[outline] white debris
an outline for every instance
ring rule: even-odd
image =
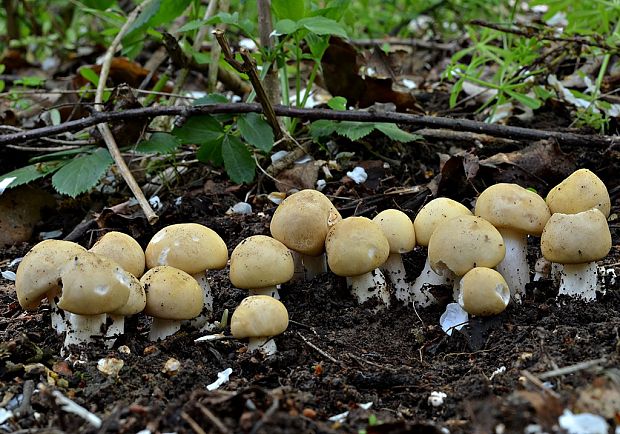
[[[278,192],[273,192],[268,194],[268,198],[272,203],[276,204],[280,204],[286,197],[286,193]]]
[[[119,353],[124,354],[130,354],[131,352],[130,348],[126,345],[121,345],[123,346],[119,346],[117,350],[118,350]]]
[[[417,88],[417,84],[413,80],[409,79],[403,79],[402,82],[403,86],[404,86],[409,89],[415,89]]]
[[[535,424],[528,424],[524,429],[524,434],[542,434],[545,432],[544,431],[541,425]]]
[[[39,238],[42,240],[55,239],[59,238],[62,234],[62,230],[53,230],[55,231],[41,232],[40,231]]]
[[[609,428],[607,422],[603,417],[589,413],[573,414],[570,410],[565,409],[563,414],[558,419],[560,427],[568,432],[568,434],[607,434]]]
[[[13,417],[13,415],[12,411],[8,410],[7,410],[4,408],[0,408],[0,424],[3,424],[8,420]]]
[[[410,21],[407,27],[409,31],[413,33],[417,33],[421,30],[424,30],[430,27],[434,20],[431,16],[422,14]]]
[[[162,205],[160,198],[156,195],[155,195],[148,199],[149,204],[151,205],[154,210],[160,209]]]
[[[11,268],[16,265],[20,263],[23,259],[23,257],[19,257],[14,259],[8,264],[8,268]]]
[[[450,336],[454,329],[461,330],[464,325],[468,322],[468,313],[457,303],[451,303],[446,306],[445,312],[441,315],[440,320],[440,325],[445,332]]]
[[[249,203],[245,202],[239,202],[227,210],[226,214],[231,215],[229,214],[248,215],[252,213],[252,207]]]
[[[489,381],[492,381],[495,376],[498,376],[506,372],[506,368],[505,366],[501,366],[501,367],[497,369],[493,372],[489,378]]]
[[[206,386],[207,390],[212,391],[217,389],[222,385],[229,381],[229,378],[232,373],[232,368],[227,368],[223,371],[222,371],[217,374],[218,378],[216,381]]]
[[[124,365],[124,360],[111,357],[107,357],[99,360],[97,364],[97,369],[104,374],[113,377],[117,377],[120,371]]]
[[[212,334],[203,336],[196,339],[193,341],[195,342],[212,341],[219,340],[227,338],[227,336],[222,333],[218,333],[216,334]]]
[[[591,106],[591,101],[586,99],[580,98],[575,97],[571,91],[567,88],[562,85],[554,74],[550,74],[548,77],[547,82],[560,93],[563,99],[569,103],[579,108],[587,108]],[[592,107],[593,112],[598,112],[597,108]]]
[[[3,278],[7,280],[14,281],[16,280],[16,275],[14,272],[10,271],[2,271],[0,274]]]
[[[177,197],[174,201],[174,205],[178,207],[179,206],[180,206],[183,200],[183,198],[184,197],[181,196]]]
[[[179,371],[181,367],[181,364],[177,359],[173,358],[169,358],[165,363],[163,368],[162,368],[161,372],[166,374],[170,376],[172,376],[176,375]]]
[[[322,191],[326,186],[326,180],[322,179],[318,179],[316,183],[316,188],[318,191]]]
[[[17,178],[15,177],[9,177],[0,181],[0,195],[4,192],[7,187]]]
[[[443,405],[445,401],[443,401],[447,398],[447,394],[443,392],[434,391],[433,390],[427,400],[428,404],[434,407],[439,407]]]
[[[288,153],[288,151],[282,150],[280,150],[271,155],[271,159],[272,163],[274,163],[279,160],[286,156]]]
[[[567,16],[565,12],[561,11],[559,11],[546,21],[547,26],[556,27],[560,29],[561,29],[567,26],[568,25]]]
[[[243,38],[239,40],[239,46],[240,48],[244,48],[251,51],[255,51],[257,48],[257,46],[253,39],[247,38]]]
[[[328,419],[329,421],[339,423],[343,423],[345,422],[348,415],[349,415],[349,411],[345,411],[345,412],[332,416]],[[371,408],[373,404],[373,402],[367,402],[369,403],[362,404],[358,404],[359,407],[365,410],[367,410]]]
[[[364,168],[360,166],[356,166],[353,170],[346,173],[346,175],[350,178],[357,184],[361,184],[365,182],[367,180],[368,176]]]
[[[57,389],[51,392],[55,399],[57,404],[61,406],[61,409],[69,413],[75,414],[85,420],[96,428],[100,428],[102,424],[102,420],[96,415],[92,413],[86,409],[63,395]]]
[[[294,162],[294,164],[299,165],[303,165],[312,161],[313,161],[313,157],[310,155],[306,154]]]

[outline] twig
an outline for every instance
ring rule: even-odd
[[[270,0],[257,0],[258,18],[258,26],[260,43],[264,51],[271,53],[274,46],[274,39],[272,35],[273,28],[272,21]],[[274,67],[273,63],[267,64],[263,62],[263,68],[270,68],[264,80],[264,87],[272,104],[279,104],[281,99],[280,93],[278,73],[278,69]]]
[[[605,358],[596,359],[587,361],[564,367],[551,370],[541,374],[538,374],[537,377],[542,380],[553,377],[558,376],[570,374],[582,370],[588,369],[595,366],[606,362],[608,360]]]
[[[206,433],[195,420],[184,411],[183,410],[180,414],[181,418],[187,422],[190,426],[196,433],[197,434],[206,434]]]
[[[272,396],[273,401],[271,406],[267,409],[260,420],[255,423],[249,434],[256,434],[261,427],[270,419],[277,410],[279,406],[279,399]]]
[[[526,370],[522,370],[521,373],[523,377],[524,377],[542,391],[546,393],[555,398],[560,398],[559,394],[548,387],[546,387],[540,379],[532,374]]]
[[[304,342],[308,346],[316,351],[324,357],[336,364],[341,364],[341,362],[330,355],[312,343],[300,333],[298,331],[297,334]]]
[[[374,46],[380,46],[384,44],[409,46],[419,48],[438,50],[452,52],[458,50],[459,46],[455,43],[445,43],[421,40],[419,39],[411,39],[388,38],[384,39],[363,39],[351,40],[350,43],[357,46],[367,47]]]
[[[372,112],[359,110],[339,111],[327,109],[310,109],[294,108],[278,105],[273,107],[276,115],[314,120],[322,119],[340,121],[371,122],[382,122],[438,129],[442,128],[479,133],[516,140],[529,141],[554,139],[560,144],[576,146],[593,146],[605,148],[619,142],[620,138],[616,136],[589,135],[566,132],[542,130],[486,123],[472,120],[409,114],[396,112]],[[100,123],[160,116],[180,116],[187,117],[203,114],[216,114],[262,113],[262,108],[259,104],[239,103],[226,103],[209,105],[162,107],[149,107],[113,112],[94,112],[91,116],[55,125],[12,134],[0,135],[0,145],[19,143],[34,139],[51,136],[69,131],[77,131]]]
[[[98,124],[97,126],[115,163],[119,170],[123,178],[136,198],[146,217],[148,222],[151,224],[157,223],[158,217],[151,207],[140,188],[124,160],[112,133],[107,123],[103,122]],[[147,0],[137,6],[130,14],[106,52],[102,65],[94,103],[95,112],[101,112],[104,90],[114,55],[124,36],[138,16],[142,9],[148,5],[151,1]]]
[[[28,414],[32,411],[31,400],[34,390],[34,380],[26,380],[23,385],[22,396],[22,401],[19,406],[14,413],[15,417],[19,418],[24,416]]]
[[[204,416],[223,434],[230,434],[231,432],[216,415],[212,412],[205,406],[198,402],[196,404],[199,409]]]

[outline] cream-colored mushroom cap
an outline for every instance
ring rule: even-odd
[[[72,242],[60,240],[45,240],[35,245],[24,257],[17,270],[15,284],[17,297],[22,308],[29,310],[37,308],[42,298],[50,291],[60,288],[60,268],[76,255],[87,250],[78,244]]]
[[[481,316],[487,316],[496,315],[504,311],[510,300],[510,290],[503,276],[498,272],[492,269],[484,267],[478,267],[472,269],[463,276],[460,283],[459,303],[463,309],[472,315]]]
[[[140,280],[146,292],[146,305],[144,312],[148,315],[159,319],[176,320],[188,320],[200,315],[203,305],[203,290],[194,278],[185,272],[170,266],[157,266],[147,271]]]
[[[144,289],[138,278],[137,278],[132,274],[126,271],[129,281],[129,296],[126,303],[116,310],[109,312],[110,314],[122,316],[131,316],[143,311],[146,305],[146,294]]]
[[[443,197],[439,197],[428,202],[418,213],[414,220],[414,226],[417,244],[423,246],[428,246],[430,238],[437,225],[454,217],[465,215],[472,215],[472,212],[466,207],[457,201]]]
[[[234,337],[238,339],[249,337],[266,337],[279,335],[287,329],[289,320],[287,308],[279,301],[270,296],[258,295],[245,298],[235,310],[231,318],[231,332]]]
[[[58,302],[58,308],[80,315],[96,315],[111,312],[123,306],[127,301],[129,296],[131,280],[129,274],[118,265],[107,258],[88,251],[85,251],[76,255],[63,266],[60,273],[62,288],[62,294]]]
[[[581,264],[596,261],[603,258],[609,253],[612,244],[610,231],[605,216],[597,208],[574,214],[554,213],[547,223],[541,237],[541,250],[545,258],[554,263],[567,264]]]
[[[220,269],[225,267],[228,259],[228,251],[225,243],[215,231],[203,225],[192,223],[184,223],[166,226],[153,236],[146,249],[146,262],[147,268],[165,265],[177,268],[189,274],[196,274],[209,269]]]
[[[415,246],[416,237],[413,224],[410,218],[402,211],[394,209],[386,209],[375,216],[373,220],[382,230],[389,243],[390,249],[390,253],[406,253],[411,251]]]
[[[382,265],[387,259],[389,255],[389,242],[378,225],[368,218],[362,217],[348,217],[335,224],[327,234],[325,245],[329,268],[336,275],[349,277],[365,274]]]
[[[508,229],[531,235],[540,236],[545,225],[551,214],[545,200],[536,193],[516,184],[500,183],[491,186],[484,190],[477,199],[474,214],[487,220],[497,228]]]
[[[117,263],[122,268],[132,274],[137,278],[141,277],[144,272],[145,266],[145,255],[143,249],[135,239],[128,235],[121,232],[113,231],[105,234],[91,247],[90,251],[106,257]]]
[[[294,275],[294,264],[291,252],[284,244],[273,238],[262,235],[255,235],[245,239],[232,251],[230,262],[230,280],[235,287],[245,289],[255,289],[268,287],[288,282]]]
[[[478,216],[459,216],[439,224],[431,236],[428,247],[428,256],[431,267],[435,272],[441,275],[446,269],[458,276],[462,276],[474,267],[495,267],[505,257],[505,246],[502,236],[492,224]]]
[[[308,256],[317,256],[323,254],[325,239],[328,231],[334,224],[342,219],[340,214],[328,198],[319,191],[307,189],[294,193],[283,200],[275,211],[270,224],[271,235],[292,250]]]
[[[580,169],[574,172],[551,190],[546,197],[546,201],[551,213],[573,214],[588,210],[592,208],[597,208],[603,213],[605,217],[609,217],[611,205],[608,191],[601,179],[588,169]]]

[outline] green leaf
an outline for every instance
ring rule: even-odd
[[[112,6],[115,2],[115,0],[82,0],[83,4],[90,8],[101,10],[103,10],[107,9]]]
[[[238,184],[245,183],[249,183],[254,179],[255,171],[255,162],[250,152],[247,147],[238,137],[231,135],[226,135],[222,143],[222,155],[226,171],[232,181]]]
[[[220,123],[210,115],[206,114],[189,118],[185,124],[179,128],[175,128],[172,132],[172,134],[179,138],[182,144],[200,144],[212,141],[222,135],[224,131]]]
[[[370,123],[355,122],[349,121],[344,121],[337,124],[336,129],[336,133],[342,136],[346,137],[352,141],[356,141],[370,134],[375,128],[374,124]]]
[[[255,113],[249,113],[239,116],[237,121],[237,125],[242,136],[247,142],[264,152],[269,152],[272,148],[274,144],[274,134],[270,125],[259,115]]]
[[[0,176],[0,182],[8,178],[16,178],[5,188],[11,188],[26,184],[37,179],[44,177],[49,174],[52,173],[62,167],[62,163],[58,162],[53,162],[55,163],[34,164],[20,168]]]
[[[135,152],[145,154],[157,153],[162,154],[170,154],[180,146],[180,139],[172,134],[160,132],[157,132],[152,134],[148,140],[141,141],[135,148]]]
[[[210,162],[217,166],[221,166],[223,164],[222,151],[222,143],[224,139],[225,135],[220,135],[220,136],[210,141],[203,143],[197,151],[196,154],[196,158],[200,161],[204,163]]]
[[[295,22],[289,19],[285,19],[277,22],[274,27],[275,32],[279,35],[289,34],[293,33],[299,29],[298,23]]]
[[[157,13],[161,6],[162,0],[152,0],[140,13],[134,22],[127,31],[127,36],[147,25],[151,20]]]
[[[328,120],[319,120],[314,122],[310,126],[309,131],[312,137],[316,140],[322,137],[326,137],[331,135],[335,132],[339,122]]]
[[[99,75],[93,71],[90,67],[82,67],[78,69],[79,74],[89,82],[93,84],[96,88],[98,86],[99,80]]]
[[[206,21],[201,19],[197,19],[188,22],[184,25],[179,28],[176,32],[181,33],[189,31],[198,29],[206,25],[207,25]]]
[[[538,109],[541,105],[541,101],[537,99],[531,97],[527,95],[516,92],[509,90],[504,90],[508,95],[521,103],[526,106],[532,109]]]
[[[337,111],[346,111],[347,99],[343,97],[339,96],[336,96],[329,100],[327,103],[330,108]]]
[[[273,11],[276,16],[280,19],[289,19],[295,21],[297,21],[305,17],[306,17],[306,0],[272,0],[271,5]]]
[[[410,133],[405,131],[401,129],[396,125],[391,123],[374,123],[374,127],[393,140],[401,142],[409,142],[422,139],[422,136]]]
[[[212,93],[197,99],[192,103],[193,106],[204,105],[209,105],[225,103],[230,103],[226,96],[218,93]]]
[[[113,162],[112,158],[106,149],[100,148],[91,154],[75,158],[58,170],[52,177],[52,184],[59,193],[74,197],[93,188],[99,181]]]
[[[348,36],[345,29],[337,22],[331,19],[320,16],[316,16],[314,17],[309,17],[298,21],[298,26],[306,29],[318,35],[335,35],[346,39]]]
[[[29,162],[34,163],[38,163],[47,161],[67,159],[68,158],[83,153],[91,152],[96,147],[92,146],[82,146],[75,149],[71,149],[54,152],[34,157],[29,160]]]
[[[16,79],[13,84],[29,87],[37,87],[41,86],[45,83],[45,79],[44,78],[36,77],[23,77],[25,78]]]

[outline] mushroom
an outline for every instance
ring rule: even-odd
[[[277,350],[275,342],[271,337],[281,334],[287,329],[289,320],[286,307],[279,301],[270,296],[260,295],[246,297],[235,310],[231,318],[231,332],[234,337],[238,339],[249,338],[248,351],[260,350],[267,356],[275,354]]]
[[[437,274],[446,275],[453,278],[462,276],[474,267],[494,267],[505,257],[505,249],[504,242],[499,232],[492,224],[480,217],[464,215],[450,219],[438,225],[432,234],[428,246],[428,254],[431,267]]]
[[[103,336],[106,319],[106,313],[121,308],[128,300],[130,289],[131,276],[119,266],[107,258],[88,251],[85,251],[77,254],[62,267],[60,274],[62,289],[62,293],[57,306],[71,313],[64,344],[66,348],[70,344],[90,343],[93,336]]]
[[[608,191],[601,179],[588,169],[578,169],[556,186],[550,190],[545,200],[552,214],[553,213],[574,214],[594,208],[598,208],[606,218],[609,217],[611,205]]]
[[[201,313],[203,300],[203,290],[196,280],[186,272],[170,266],[158,266],[149,270],[141,277],[140,282],[146,291],[146,306],[143,312],[154,318],[148,338],[152,341],[157,341],[173,334],[180,329],[182,321],[194,318]]]
[[[417,244],[421,246],[428,246],[432,233],[439,224],[457,216],[472,215],[471,211],[460,203],[451,199],[443,197],[439,197],[428,202],[419,212],[414,220],[414,227]],[[422,307],[427,306],[435,302],[434,297],[426,289],[432,285],[442,285],[453,284],[448,272],[443,275],[438,274],[431,268],[428,254],[422,271],[411,286],[412,296],[413,302]]]
[[[226,244],[216,232],[205,226],[193,223],[184,223],[166,226],[154,235],[147,246],[145,254],[147,268],[166,265],[179,269],[191,275],[201,287],[203,292],[202,312],[199,317],[192,321],[193,326],[200,327],[208,321],[213,309],[213,295],[206,276],[207,269],[223,269],[227,265],[228,255]]]
[[[66,330],[66,324],[63,312],[57,307],[57,299],[61,291],[60,280],[60,269],[74,256],[85,251],[83,247],[73,242],[58,240],[45,240],[35,245],[25,256],[18,267],[16,274],[15,287],[18,300],[22,308],[26,310],[33,310],[37,308],[43,298],[47,297],[50,306],[52,327],[59,334]]]
[[[285,198],[275,211],[270,223],[271,236],[281,242],[300,256],[306,271],[306,279],[310,279],[317,275],[327,271],[325,263],[324,246],[327,233],[334,224],[343,218],[328,198],[321,192],[315,190],[306,189],[297,192]]]
[[[107,337],[122,336],[125,332],[125,317],[131,316],[143,311],[146,305],[146,294],[144,289],[138,278],[131,273],[128,272],[129,280],[129,296],[126,303],[124,305],[117,309],[108,313],[108,325],[106,333]]]
[[[476,267],[467,272],[461,279],[459,284],[460,288],[458,301],[462,308],[471,315],[482,316],[487,316],[496,315],[504,311],[510,300],[511,292],[507,283],[503,276],[495,270],[485,267]]]
[[[401,254],[409,252],[414,248],[416,239],[413,224],[410,218],[404,212],[394,209],[386,209],[375,216],[373,220],[382,230],[389,243],[390,252],[387,261],[380,267],[388,276],[395,290],[395,297],[400,301],[407,304],[411,301],[413,295],[410,287],[406,280],[406,273]]]
[[[102,236],[89,250],[99,255],[107,257],[118,264],[122,268],[136,277],[139,278],[143,275],[145,267],[145,255],[143,249],[134,238],[124,233],[115,231],[111,231]]]
[[[540,236],[545,225],[551,214],[544,199],[534,192],[526,189],[516,184],[500,183],[491,186],[484,190],[477,199],[474,213],[488,221],[498,229],[504,241],[506,249],[506,256],[496,267],[497,271],[504,276],[514,298],[519,302],[525,293],[525,285],[530,282],[529,266],[527,260],[527,235]]]
[[[337,275],[347,277],[347,282],[359,303],[363,303],[371,298],[376,297],[386,305],[389,305],[389,295],[383,275],[378,269],[387,259],[389,255],[389,243],[379,226],[368,218],[362,217],[348,217],[338,222],[329,230],[325,242],[328,264],[333,273]]]
[[[543,256],[551,262],[563,264],[563,268],[560,272],[560,282],[559,295],[566,295],[588,301],[595,300],[598,281],[596,261],[605,257],[611,249],[611,234],[604,214],[597,207],[589,210],[573,214],[554,213],[546,224],[541,237],[541,248]]]
[[[293,258],[289,249],[279,241],[270,237],[262,235],[255,235],[244,239],[232,252],[230,260],[230,270],[229,274],[231,282],[235,287],[250,290],[250,295],[267,295],[280,299],[277,286],[288,281],[293,277],[294,271]]]

